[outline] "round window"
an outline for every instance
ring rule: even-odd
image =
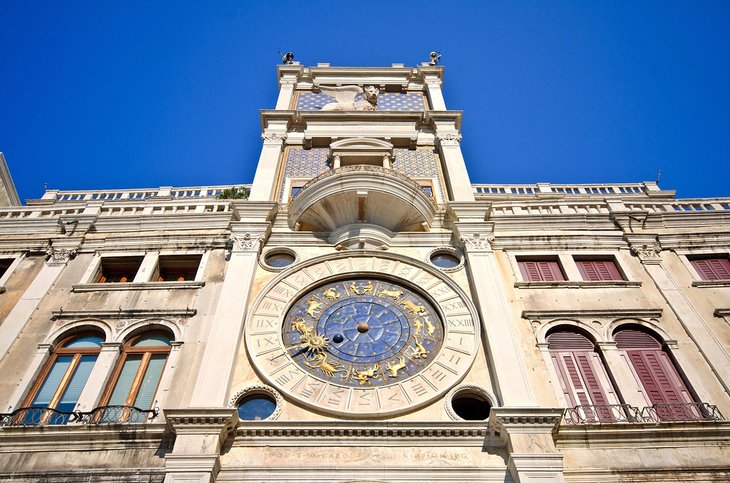
[[[252,394],[240,400],[237,407],[239,419],[244,420],[264,420],[270,417],[276,410],[277,404],[274,398],[265,394]]]
[[[296,261],[295,255],[287,251],[276,251],[270,253],[266,255],[264,260],[266,264],[270,267],[277,268],[282,268],[288,266],[292,264]]]
[[[460,265],[461,261],[459,257],[452,253],[444,251],[440,251],[432,254],[430,258],[431,263],[437,267],[445,269],[449,269],[457,267]]]
[[[477,421],[486,420],[489,416],[491,405],[488,399],[478,394],[467,392],[454,394],[451,403],[454,413],[464,420],[473,420]]]

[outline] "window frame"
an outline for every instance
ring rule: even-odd
[[[105,334],[91,330],[85,330],[64,337],[52,346],[50,354],[24,397],[21,401],[20,408],[31,408],[34,401],[60,356],[72,356],[72,360],[55,389],[49,403],[45,408],[55,410],[68,389],[69,384],[75,375],[82,357],[86,355],[95,355],[94,366],[101,352],[102,346],[95,348],[67,348],[63,346],[70,342],[86,336],[93,336],[100,337],[103,345],[105,338]],[[42,417],[39,424],[46,424],[51,416],[50,412]],[[84,385],[88,384],[88,378]]]
[[[119,381],[119,378],[130,355],[142,355],[141,361],[125,399],[123,406],[136,407],[134,403],[138,395],[153,355],[158,354],[165,354],[165,362],[157,380],[153,393],[153,400],[158,391],[170,358],[174,341],[174,335],[163,329],[154,329],[135,334],[126,341],[100,399],[99,407],[107,406]],[[163,335],[171,340],[169,345],[134,347],[134,343],[141,338],[156,335]],[[137,408],[146,411],[151,408]]]

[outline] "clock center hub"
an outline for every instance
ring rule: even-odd
[[[370,328],[367,322],[362,322],[357,325],[357,329],[359,333],[367,333]]]

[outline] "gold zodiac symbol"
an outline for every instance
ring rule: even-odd
[[[406,361],[404,356],[401,356],[398,362],[391,362],[386,365],[386,369],[392,378],[398,377],[398,371],[406,367]]]
[[[402,299],[399,304],[402,306],[412,314],[417,314],[422,316],[426,309],[422,306],[417,304],[410,300],[406,299]]]
[[[313,318],[314,318],[316,313],[320,310],[321,310],[322,304],[318,302],[312,297],[311,296],[308,300],[307,298],[308,307],[305,312]]]
[[[422,344],[418,340],[414,335],[415,345],[413,346],[409,346],[406,348],[412,352],[408,356],[413,359],[424,359],[428,356],[428,352]]]
[[[300,335],[307,335],[311,333],[314,329],[313,327],[307,325],[304,318],[299,317],[292,320],[291,326],[292,330],[296,330]]]
[[[350,286],[350,290],[354,293],[358,295],[363,295],[367,293],[372,293],[373,289],[373,285],[371,281],[368,281],[367,284],[359,286],[353,281]]]
[[[422,330],[424,325],[420,318],[414,318],[415,330],[415,335],[416,335],[420,334]]]
[[[306,365],[312,368],[319,368],[325,374],[330,377],[333,377],[336,372],[342,372],[341,366],[327,362],[327,354],[320,352],[313,357],[312,362],[314,363],[310,364],[308,361],[304,361]]]
[[[381,290],[378,294],[378,296],[383,296],[390,297],[396,300],[403,294],[403,290]]]
[[[424,322],[425,320],[428,335],[431,336],[433,335],[435,331],[435,327],[433,323],[429,320],[429,317],[424,317]]]
[[[323,292],[322,291],[322,295],[328,298],[329,300],[334,301],[340,298],[341,296],[336,287],[331,287]]]
[[[373,366],[367,369],[360,370],[354,369],[352,373],[354,378],[358,381],[361,386],[369,382],[369,379],[377,377],[378,366],[374,364]]]

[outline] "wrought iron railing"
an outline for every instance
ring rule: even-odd
[[[154,420],[160,412],[157,407],[149,410],[145,410],[131,406],[112,405],[99,407],[87,412],[78,411],[64,412],[48,408],[20,408],[10,413],[0,414],[0,427],[9,426],[35,426],[77,424],[99,425],[104,424],[125,424],[144,423]]]
[[[659,404],[643,408],[641,413],[644,421],[651,422],[676,421],[718,420],[724,419],[717,406],[701,402],[699,403],[675,403],[671,404],[667,403]]]
[[[627,423],[658,422],[717,420],[725,420],[723,416],[715,405],[700,402],[699,403],[656,404],[642,409],[626,404],[604,405],[580,405],[565,409],[563,418],[564,424],[594,424]]]
[[[639,408],[625,404],[617,404],[613,405],[579,405],[572,408],[567,408],[564,413],[564,419],[567,424],[611,423],[628,422],[634,422],[641,421],[640,411]]]

